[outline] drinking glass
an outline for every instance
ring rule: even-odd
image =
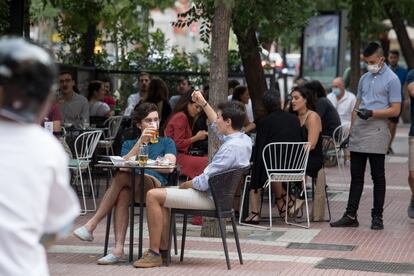
[[[147,163],[148,159],[148,145],[146,144],[142,144],[139,149],[138,160],[138,162],[140,166],[144,166]]]
[[[152,122],[151,125],[151,127],[155,129],[155,130],[152,131],[152,135],[150,139],[150,143],[154,144],[157,143],[158,143],[159,132],[157,123],[156,122]]]

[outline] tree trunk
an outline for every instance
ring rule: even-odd
[[[83,35],[84,44],[83,55],[83,65],[88,66],[93,66],[94,64],[93,56],[94,54],[96,35],[96,30],[97,30],[95,22],[88,22],[87,31]]]
[[[408,68],[414,68],[414,50],[405,25],[402,16],[398,10],[395,6],[395,1],[389,1],[385,3],[384,2],[383,6],[392,23],[398,39],[401,49],[403,55],[406,61]]]
[[[210,79],[210,84],[209,103],[215,108],[217,107],[218,103],[227,101],[228,79],[228,50],[229,36],[231,17],[231,8],[226,0],[219,0],[216,5],[212,22],[211,43],[211,56]],[[208,237],[219,237],[220,233],[218,221],[214,219],[203,218],[203,224],[201,232],[201,236]],[[219,142],[216,136],[209,130],[209,159],[211,160],[219,146]]]
[[[24,3],[24,28],[23,32],[24,36],[26,39],[30,39],[30,24],[31,26],[30,17],[30,9],[31,1],[29,0],[25,0]]]
[[[349,14],[349,35],[351,47],[351,60],[350,83],[349,90],[355,94],[357,93],[358,84],[360,77],[360,59],[361,37],[360,35],[361,31],[361,26],[360,13],[362,9],[362,4],[361,6],[360,0],[353,0],[351,10]]]
[[[263,68],[261,64],[258,41],[256,37],[256,33],[254,29],[250,28],[247,31],[237,26],[237,19],[234,22],[234,31],[237,37],[240,55],[241,55],[242,62],[245,76],[250,95],[252,101],[255,118],[257,118],[264,115],[265,111],[262,104],[262,98],[264,93],[267,89],[267,86]]]

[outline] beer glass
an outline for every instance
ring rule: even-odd
[[[138,160],[138,162],[140,166],[145,166],[148,160],[148,145],[146,144],[142,144],[139,149]]]

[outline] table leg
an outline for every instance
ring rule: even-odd
[[[141,182],[140,188],[141,186],[140,193],[140,207],[139,226],[139,236],[138,259],[141,258],[142,254],[143,236],[143,225],[144,199],[144,193],[145,189],[144,180],[144,168],[140,168],[140,184]]]
[[[130,208],[130,224],[129,222],[130,230],[130,235],[129,254],[129,262],[132,262],[133,258],[133,244],[134,238],[133,240],[134,230],[134,213],[135,193],[135,169],[132,169],[131,176],[131,189]]]

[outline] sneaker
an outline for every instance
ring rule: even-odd
[[[330,226],[333,227],[358,227],[359,225],[359,223],[356,216],[355,216],[354,220],[345,213],[342,218],[335,222],[330,223]]]
[[[410,203],[408,207],[407,212],[409,218],[414,219],[414,200],[410,200]]]
[[[163,262],[161,254],[155,255],[149,248],[148,250],[144,252],[143,256],[138,260],[133,263],[133,266],[137,268],[146,268],[157,267],[162,266]]]
[[[102,265],[112,265],[120,263],[125,263],[126,261],[125,257],[123,256],[116,256],[111,253],[97,260],[97,264]]]
[[[73,233],[74,236],[83,241],[87,241],[92,242],[94,239],[93,235],[89,232],[85,226],[83,226],[74,230]]]
[[[372,220],[371,229],[376,230],[380,230],[384,229],[383,220],[381,216],[375,215],[373,217],[372,215]]]

